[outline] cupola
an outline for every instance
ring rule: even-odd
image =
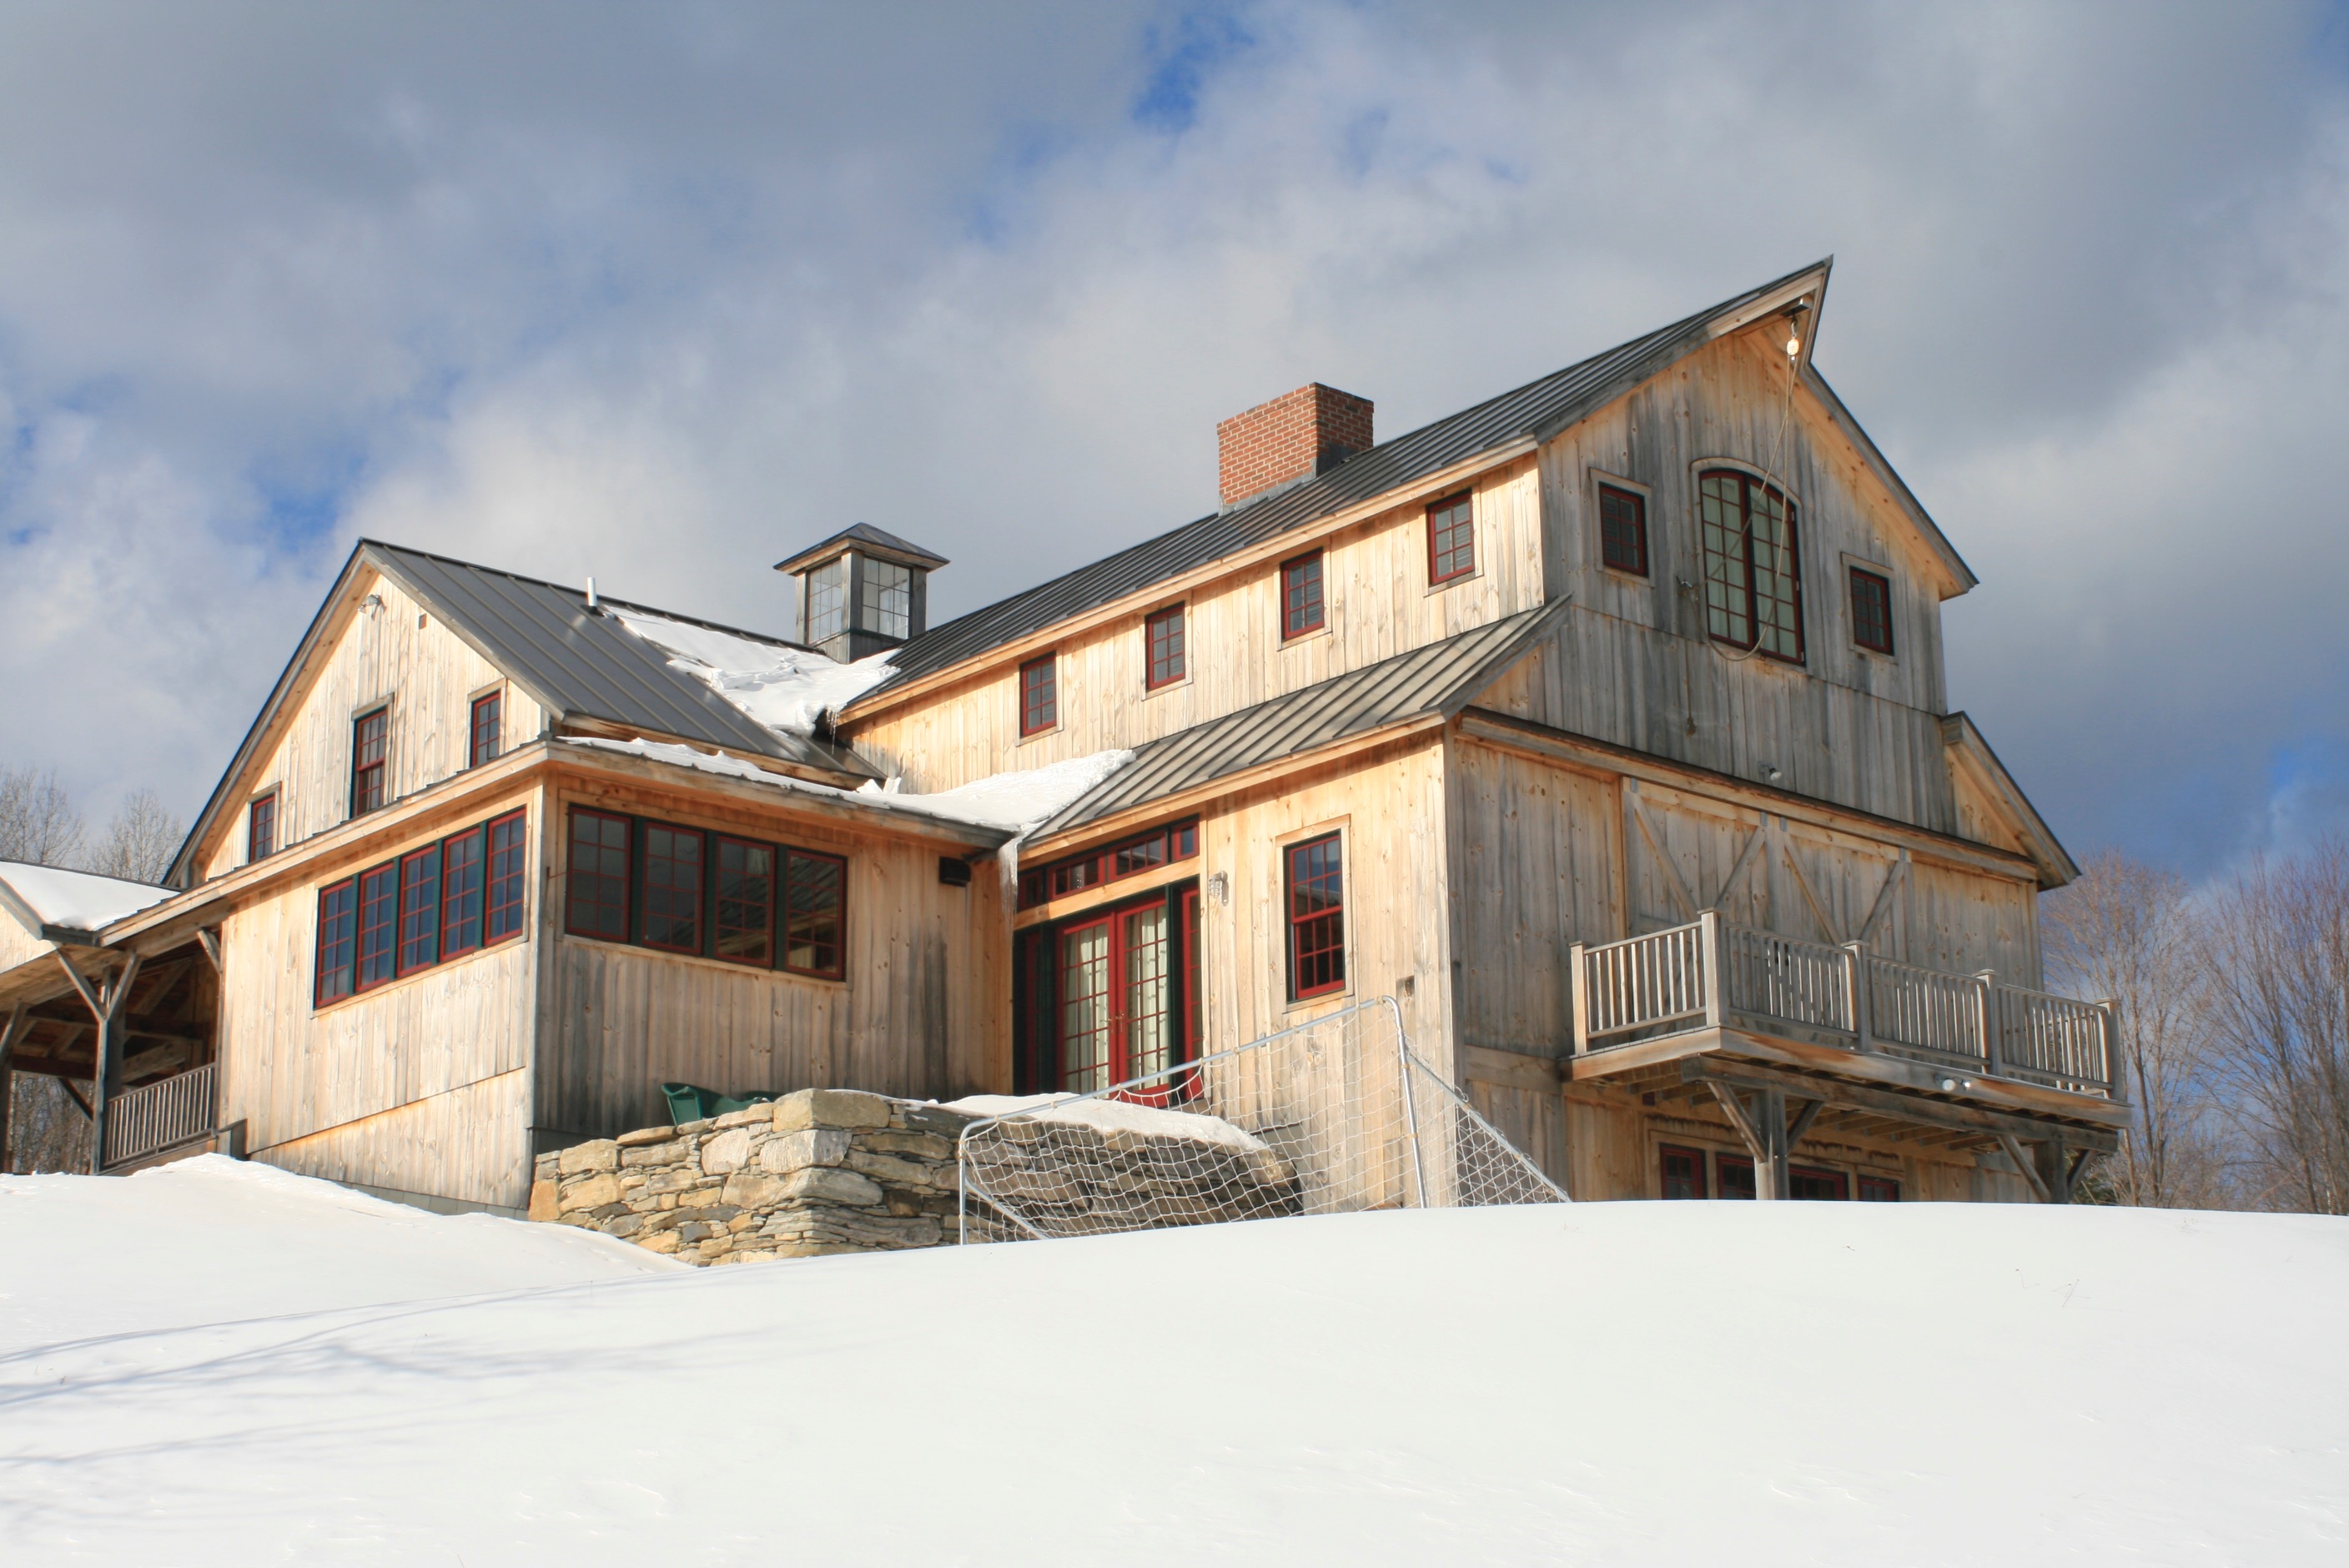
[[[775,569],[796,578],[802,641],[836,660],[850,663],[904,644],[926,630],[926,575],[949,562],[900,538],[860,522],[777,564]]]

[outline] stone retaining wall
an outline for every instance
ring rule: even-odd
[[[715,1119],[587,1142],[537,1157],[529,1218],[578,1225],[699,1264],[931,1246],[956,1240],[957,1136],[973,1117],[931,1104],[855,1091],[813,1089]]]

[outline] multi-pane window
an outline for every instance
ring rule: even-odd
[[[1704,1199],[1707,1195],[1704,1155],[1701,1150],[1667,1145],[1660,1150],[1661,1196],[1669,1200]]]
[[[1795,1166],[1789,1171],[1789,1195],[1795,1200],[1826,1201],[1847,1201],[1849,1196],[1847,1179],[1843,1173],[1821,1169]]]
[[[1163,1070],[1172,1065],[1168,909],[1163,900],[1062,930],[1060,938],[1060,1006],[1061,1089],[1085,1094]]]
[[[1290,995],[1295,1000],[1340,990],[1345,985],[1342,873],[1340,835],[1333,833],[1289,847],[1286,853]]]
[[[629,934],[630,822],[627,819],[588,810],[574,810],[571,814],[566,928],[573,934],[624,941]]]
[[[492,944],[522,931],[525,903],[527,851],[525,813],[517,811],[488,824],[488,885],[485,941]]]
[[[844,976],[846,862],[840,857],[582,809],[572,811],[567,929],[574,934],[825,978]],[[497,927],[501,882],[499,823],[491,824],[491,923]]]
[[[396,973],[403,975],[432,965],[440,960],[439,944],[441,923],[441,852],[438,845],[406,855],[400,861],[398,931]]]
[[[1780,490],[1740,471],[1713,470],[1700,476],[1700,517],[1708,633],[1713,639],[1788,662],[1802,663],[1804,653],[1795,510]]]
[[[845,861],[831,856],[787,849],[785,852],[785,923],[783,967],[789,971],[822,977],[840,978],[844,973]]]
[[[398,903],[398,867],[392,862],[362,873],[358,876],[357,990],[364,991],[391,979],[395,972],[396,931]]]
[[[1186,672],[1185,606],[1174,605],[1148,616],[1145,625],[1146,662],[1145,686],[1154,690],[1184,680]]]
[[[442,845],[440,930],[440,955],[444,960],[469,952],[481,944],[484,882],[484,830],[477,829],[447,839]]]
[[[860,627],[900,640],[910,635],[912,614],[912,570],[901,564],[867,558],[862,562]]]
[[[350,814],[355,817],[379,809],[386,802],[386,768],[388,728],[388,708],[378,708],[359,717],[354,723],[350,794]]]
[[[355,988],[355,957],[357,925],[356,882],[347,880],[320,891],[318,911],[317,944],[314,995],[316,1006],[321,1006],[351,995]]]
[[[277,795],[272,792],[251,801],[248,811],[248,861],[259,861],[274,853],[276,848]]]
[[[1024,663],[1019,668],[1019,731],[1023,738],[1052,728],[1057,723],[1056,655],[1048,654]]]
[[[1894,653],[1890,583],[1884,575],[1855,566],[1849,570],[1849,587],[1854,641],[1861,647],[1889,655]]]
[[[1197,824],[1191,821],[1152,830],[1147,833],[1078,856],[1021,872],[1018,903],[1023,909],[1195,856],[1197,852]]]
[[[1321,629],[1325,624],[1322,553],[1316,552],[1283,563],[1280,569],[1282,620],[1282,636],[1287,640]]]
[[[1901,1202],[1899,1181],[1891,1178],[1862,1175],[1857,1181],[1857,1198],[1864,1202]]]
[[[807,575],[804,639],[811,643],[818,643],[847,630],[849,560],[843,555],[815,569]]]
[[[455,834],[319,890],[315,1002],[320,1006],[514,935],[522,930],[525,812],[518,811]]]
[[[649,823],[646,826],[642,941],[648,946],[697,954],[701,948],[702,858],[703,834]]]
[[[1748,1157],[1717,1154],[1714,1160],[1716,1195],[1723,1199],[1754,1200],[1757,1197],[1754,1163]]]
[[[1471,574],[1475,569],[1472,494],[1464,493],[1431,504],[1426,513],[1430,583],[1443,583]]]
[[[1644,577],[1650,573],[1645,500],[1641,494],[1602,483],[1598,488],[1601,530],[1602,561],[1608,568]]]
[[[502,728],[502,693],[493,691],[475,698],[471,707],[467,767],[481,767],[501,755]]]
[[[775,851],[771,846],[722,836],[716,839],[716,873],[715,956],[761,967],[772,967],[775,889]]]

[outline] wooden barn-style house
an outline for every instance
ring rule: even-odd
[[[16,1070],[91,1079],[109,1170],[232,1140],[244,1156],[438,1207],[520,1210],[537,1153],[667,1120],[666,1080],[739,1093],[831,1086],[912,1097],[1095,1089],[1375,996],[1394,996],[1414,1047],[1577,1198],[2054,1199],[2127,1120],[2107,1009],[2044,992],[2035,898],[2076,870],[1969,716],[1947,710],[1939,606],[1976,580],[1812,364],[1830,272],[1823,262],[1405,435],[1376,440],[1371,403],[1317,383],[1224,422],[1218,511],[968,615],[928,625],[930,551],[862,524],[781,562],[802,630],[789,641],[385,543],[358,545],[202,811],[164,890],[62,886],[0,866],[0,1010]]]

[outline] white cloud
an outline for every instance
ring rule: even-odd
[[[58,764],[94,797],[146,779],[192,806],[240,732],[349,540],[360,530],[779,630],[786,616],[770,563],[811,537],[863,518],[953,556],[935,592],[951,614],[1207,508],[1215,419],[1311,377],[1372,396],[1392,434],[1832,250],[1841,260],[1820,360],[1986,580],[1952,614],[1955,687],[2067,836],[2134,844],[2199,866],[2270,835],[2281,789],[2303,832],[2324,826],[2339,637],[2323,586],[2341,565],[2325,439],[2349,410],[2338,82],[2319,68],[2315,11],[1883,6],[1399,9],[1288,4],[1236,9],[889,15],[742,7],[424,13],[158,12],[107,26],[70,11],[16,15],[0,55],[0,389],[24,438],[0,470],[0,668],[9,752]]]

